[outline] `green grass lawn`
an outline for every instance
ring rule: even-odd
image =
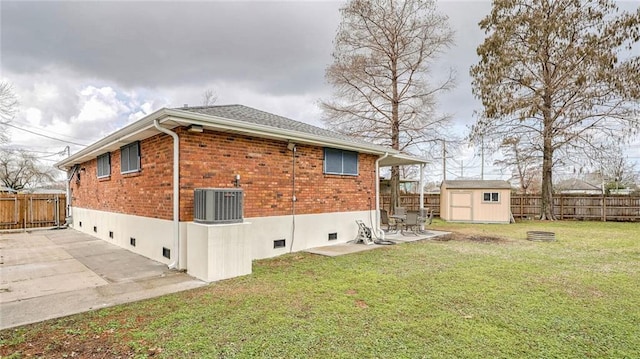
[[[452,224],[435,221],[433,228],[458,233],[449,241],[424,241],[392,246],[334,258],[298,253],[254,262],[252,275],[219,282],[195,290],[0,332],[0,355],[18,358],[31,354],[49,357],[109,357],[216,358],[493,358],[640,358],[640,224],[588,222],[526,222],[509,225]],[[548,230],[556,233],[557,242],[532,242],[525,240],[527,230]],[[487,236],[501,240],[479,240]]]

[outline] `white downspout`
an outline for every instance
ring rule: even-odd
[[[78,170],[78,166],[73,166],[70,174],[66,182],[66,208],[65,215],[66,213],[65,221],[65,225],[70,225],[71,217],[72,219],[71,212],[71,193],[70,182],[73,178],[75,174],[76,170]]]
[[[378,237],[384,240],[384,231],[381,229],[380,224],[380,181],[379,166],[379,162],[389,156],[387,151],[385,154],[377,159],[375,163],[375,185],[376,217],[376,221],[374,230],[380,233]]]
[[[179,139],[177,134],[170,130],[160,126],[159,120],[155,118],[154,123],[155,128],[164,133],[170,135],[173,139],[173,251],[175,254],[175,258],[173,262],[168,265],[170,269],[180,269],[179,265],[180,253],[180,238],[179,215]]]

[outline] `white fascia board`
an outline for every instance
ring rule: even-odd
[[[56,169],[67,170],[75,164],[83,163],[104,153],[106,149],[114,146],[119,147],[129,142],[132,137],[149,130],[159,133],[152,124],[157,118],[161,123],[172,122],[185,126],[198,125],[212,129],[246,134],[264,138],[269,138],[296,143],[331,147],[378,155],[389,153],[387,162],[394,162],[384,166],[427,163],[422,159],[401,153],[397,151],[380,146],[354,142],[340,139],[294,131],[209,115],[173,109],[162,108],[139,120],[86,147],[75,154],[55,164]]]
[[[359,143],[345,140],[284,129],[242,121],[218,117],[210,115],[196,113],[188,111],[172,110],[167,111],[168,116],[160,122],[170,121],[179,123],[185,126],[192,125],[200,125],[215,130],[224,130],[251,135],[262,138],[266,137],[295,143],[337,148],[345,150],[350,150],[358,152],[379,155],[389,154],[381,163],[382,166],[422,164],[428,163],[426,160],[388,148],[371,144]]]

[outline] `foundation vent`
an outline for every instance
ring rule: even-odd
[[[239,223],[243,222],[243,193],[242,189],[216,188],[204,188],[200,189],[195,189],[194,198],[194,221],[198,223],[211,224],[234,223]]]

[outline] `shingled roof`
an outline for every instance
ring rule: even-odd
[[[174,108],[178,110],[193,112],[213,116],[256,124],[268,126],[286,130],[295,131],[321,136],[344,139],[343,140],[365,143],[364,142],[331,130],[325,129],[281,116],[259,110],[243,105],[234,104],[232,105],[222,105]]]
[[[179,126],[196,126],[215,131],[226,131],[303,144],[308,144],[381,155],[379,166],[386,166],[420,164],[427,163],[424,159],[417,157],[386,147],[346,136],[340,133],[241,105],[219,105],[215,106],[183,107],[170,109],[166,108],[160,109],[116,131],[81,150],[68,158],[57,163],[56,167],[65,170],[96,157],[101,154],[117,150],[124,144],[145,139],[160,133],[158,126],[167,129],[172,129]]]

